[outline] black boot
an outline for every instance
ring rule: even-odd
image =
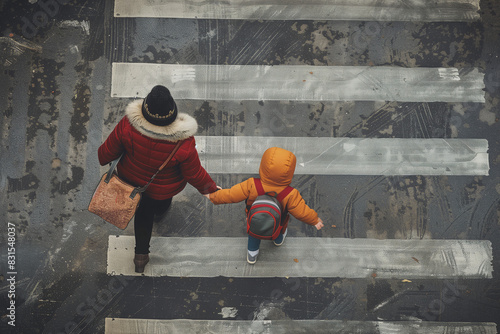
[[[134,260],[135,268],[135,272],[138,273],[143,273],[146,265],[149,261],[149,255],[147,254],[135,254]]]

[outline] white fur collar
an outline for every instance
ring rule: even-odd
[[[194,135],[198,129],[198,125],[195,119],[189,115],[184,113],[178,113],[176,120],[171,124],[167,126],[157,126],[150,123],[146,120],[142,114],[142,107],[143,99],[132,101],[126,108],[126,115],[132,126],[145,136],[155,139],[166,140],[175,142],[186,139]]]

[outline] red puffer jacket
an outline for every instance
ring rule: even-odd
[[[179,113],[175,121],[167,126],[156,126],[146,121],[141,112],[142,100],[136,100],[128,105],[126,109],[126,116],[119,122],[103,144],[98,148],[98,157],[101,165],[105,165],[118,158],[121,154],[125,153],[117,167],[118,175],[125,180],[136,186],[142,186],[146,184],[172,151],[178,141],[183,141],[179,149],[169,163],[156,177],[145,192],[149,197],[160,200],[170,198],[182,191],[188,182],[203,194],[211,193],[217,190],[215,183],[206,171],[201,165],[195,146],[195,140],[193,136],[196,132],[198,127],[196,120],[187,114]]]

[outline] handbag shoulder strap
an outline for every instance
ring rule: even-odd
[[[104,181],[105,183],[109,183],[109,181],[110,181],[114,171],[118,163],[121,159],[123,156],[123,154],[118,158],[113,161],[112,162],[109,169],[107,173],[107,175]]]
[[[182,145],[183,141],[178,141],[176,145],[173,150],[165,161],[159,168],[157,172],[153,175],[152,179],[154,179],[159,172],[165,167],[172,158],[177,151],[180,147]]]
[[[173,150],[168,157],[164,162],[158,169],[155,174],[151,177],[150,181],[144,186],[135,188],[134,192],[136,193],[140,192],[141,193],[145,191],[149,186],[155,178],[160,171],[166,166],[180,147],[183,142],[184,141],[178,141],[176,145]]]

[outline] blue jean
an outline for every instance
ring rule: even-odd
[[[248,237],[248,250],[251,251],[255,251],[259,250],[260,246],[261,239],[256,238],[250,235]],[[280,243],[282,242],[283,238],[283,232],[285,231],[282,231],[274,241],[279,244]]]

